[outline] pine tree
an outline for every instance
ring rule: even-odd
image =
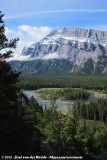
[[[17,73],[13,72],[11,66],[5,61],[12,56],[12,53],[11,48],[16,48],[16,44],[19,39],[8,40],[5,35],[5,27],[4,23],[2,19],[4,15],[0,11],[0,155],[22,155],[22,154],[26,155],[37,154],[37,148],[39,140],[40,134],[39,130],[36,126],[36,117],[33,112],[32,108],[30,108],[27,104],[23,104],[21,101],[21,97],[20,90],[17,86],[16,83],[18,82],[18,78],[20,73]],[[6,49],[6,51],[3,50]],[[2,52],[4,51],[5,53]]]
[[[14,126],[14,122],[15,122],[17,116],[16,115],[18,110],[17,106],[18,100],[18,87],[15,85],[18,80],[19,73],[14,73],[11,68],[11,67],[6,61],[6,59],[12,56],[12,51],[9,49],[14,48],[16,48],[16,43],[18,40],[19,39],[8,40],[5,35],[5,25],[2,19],[4,15],[3,15],[1,11],[0,12],[0,131],[1,129],[0,136],[0,150],[1,154],[6,153],[8,153],[8,147],[10,151],[13,148],[9,147],[12,142],[10,142],[12,139],[12,133],[11,135]],[[6,50],[5,52],[4,50],[5,48]],[[4,51],[4,53],[2,52]],[[8,136],[8,140],[7,138]]]
[[[12,51],[9,49],[13,48],[16,48],[16,44],[19,39],[18,38],[16,39],[10,40],[10,41],[6,38],[5,33],[5,26],[3,21],[2,18],[4,16],[1,12],[0,10],[0,103],[0,104],[3,103],[3,104],[5,103],[9,104],[8,103],[14,99],[12,98],[17,98],[17,92],[15,92],[19,89],[14,85],[18,80],[19,73],[14,73],[11,68],[11,67],[6,61],[6,59],[11,57],[12,55]],[[2,52],[4,51],[6,53],[1,53]],[[6,49],[6,51],[3,50]]]

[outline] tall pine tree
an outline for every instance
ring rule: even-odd
[[[20,98],[21,96],[20,91],[16,84],[20,73],[17,73],[13,72],[11,67],[6,61],[6,59],[10,58],[12,55],[12,48],[16,48],[16,44],[19,39],[13,39],[9,41],[6,37],[5,34],[5,25],[2,19],[4,15],[0,11],[0,155],[20,155],[24,154],[25,155],[29,155],[38,153],[37,150],[38,143],[40,134],[38,129],[36,126],[37,122],[37,118],[35,113],[33,113],[33,110],[27,105],[22,103]]]
[[[3,15],[4,16],[1,12],[0,10],[0,104],[4,104],[7,103],[7,104],[13,100],[15,98],[17,98],[17,92],[16,92],[18,88],[14,85],[18,80],[19,73],[14,73],[11,68],[11,67],[6,61],[6,59],[11,57],[12,56],[12,52],[11,48],[16,48],[16,42],[20,39],[16,38],[18,39],[13,39],[9,41],[6,37],[5,34],[5,25],[2,19]],[[3,52],[4,50],[4,54]]]

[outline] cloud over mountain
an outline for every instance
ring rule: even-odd
[[[49,27],[42,27],[38,28],[36,27],[32,27],[28,25],[22,25],[18,27],[19,31],[20,29],[24,35],[25,37],[26,35],[26,37],[31,39],[31,37],[33,41],[38,41],[44,37],[52,31],[53,29]]]
[[[17,55],[21,54],[23,47],[25,46],[29,47],[32,43],[37,43],[35,42],[39,41],[47,35],[52,31],[53,31],[53,29],[49,27],[44,26],[42,27],[38,27],[34,26],[34,27],[27,25],[22,25],[18,26],[15,30],[12,30],[6,27],[5,29],[5,33],[8,38],[10,39],[14,38],[19,37],[20,40],[19,41],[17,45],[17,47],[15,51],[14,51]]]

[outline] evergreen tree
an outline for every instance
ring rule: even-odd
[[[34,116],[34,108],[28,106],[28,101],[27,104],[22,102],[22,97],[20,93],[20,89],[17,87],[16,83],[18,82],[18,78],[20,73],[17,73],[13,72],[11,66],[5,61],[12,56],[12,53],[11,48],[16,48],[16,44],[19,39],[8,40],[5,35],[5,27],[4,23],[2,19],[4,15],[0,11],[0,154],[3,155],[26,155],[37,154],[38,152],[37,150],[39,141],[40,133],[37,127],[37,118],[36,113]],[[6,49],[6,51],[3,50]],[[2,52],[4,51],[5,53]]]
[[[6,59],[12,56],[12,51],[9,49],[14,48],[16,48],[16,43],[18,40],[19,39],[14,39],[9,41],[6,37],[5,34],[5,27],[4,23],[2,19],[4,15],[3,15],[1,11],[0,12],[0,131],[1,129],[0,136],[0,151],[3,153],[7,153],[8,148],[11,142],[10,143],[11,138],[9,140],[9,135],[10,137],[13,135],[9,132],[11,131],[12,133],[12,128],[13,128],[16,116],[16,114],[18,110],[16,106],[18,105],[16,105],[18,102],[18,92],[17,94],[18,89],[15,84],[18,80],[19,73],[14,73],[11,68],[11,67],[6,61]],[[5,53],[2,53],[2,49],[3,50],[6,49]],[[12,150],[12,148],[10,147],[11,149],[9,150]],[[8,136],[8,140],[7,138]]]
[[[5,33],[5,26],[3,21],[2,18],[4,16],[1,12],[0,10],[0,104],[2,103],[4,103],[2,104],[7,103],[7,104],[14,99],[17,99],[17,92],[18,88],[14,85],[18,80],[19,73],[14,73],[11,68],[11,67],[6,61],[6,59],[11,57],[12,55],[12,51],[9,49],[14,48],[16,48],[16,43],[19,39],[18,38],[16,39],[10,40],[10,41],[6,38]],[[5,53],[2,53],[2,49],[3,50],[6,49]]]

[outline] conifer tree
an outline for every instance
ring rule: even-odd
[[[14,85],[18,80],[19,73],[14,73],[11,68],[11,67],[6,61],[6,59],[10,58],[12,55],[12,50],[10,49],[15,48],[16,48],[16,44],[19,39],[17,38],[18,39],[13,39],[9,41],[6,37],[5,34],[5,25],[2,19],[4,15],[3,15],[1,11],[0,12],[0,104],[3,103],[3,104],[7,102],[8,103],[13,100],[13,98],[17,97],[17,96],[16,92],[18,88],[17,89],[15,85]],[[6,52],[5,50],[6,48]],[[3,52],[4,50],[4,54]]]
[[[6,61],[6,59],[10,58],[12,56],[12,52],[11,50],[12,48],[16,48],[16,44],[19,39],[14,39],[9,41],[5,35],[5,25],[2,19],[4,15],[0,10],[0,131],[1,129],[0,136],[0,150],[1,154],[9,153],[8,152],[8,147],[10,152],[11,149],[12,151],[12,148],[8,146],[10,146],[12,138],[14,139],[12,133],[12,131],[14,127],[14,123],[16,120],[18,110],[17,106],[18,102],[18,87],[15,85],[18,80],[19,73],[15,73],[13,72],[11,67]],[[8,140],[7,138],[8,136]]]
[[[36,154],[37,144],[39,140],[39,131],[37,127],[35,126],[36,122],[35,123],[36,119],[35,116],[31,108],[27,105],[22,103],[21,98],[20,90],[17,86],[16,84],[20,73],[15,73],[12,69],[10,65],[6,60],[12,56],[12,52],[11,50],[12,48],[16,48],[16,44],[19,39],[13,39],[9,41],[6,37],[5,34],[5,25],[2,19],[4,15],[0,11],[0,155],[20,155],[24,154],[25,155],[31,155],[32,153]],[[6,51],[3,50],[6,49]]]

